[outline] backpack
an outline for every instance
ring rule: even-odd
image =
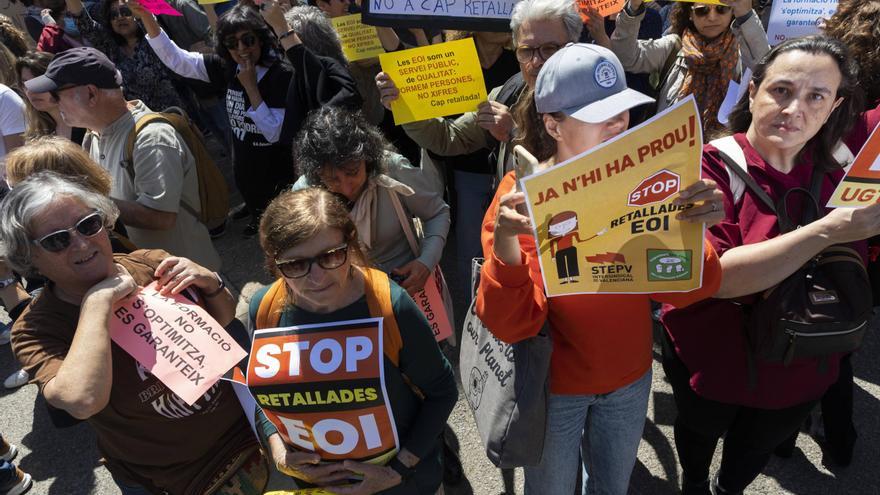
[[[364,268],[365,282],[364,291],[371,317],[383,317],[383,352],[396,367],[399,363],[399,355],[403,344],[398,325],[392,308],[390,283],[387,274],[379,270],[370,268]],[[254,320],[256,329],[273,328],[279,324],[282,313],[287,302],[287,294],[284,278],[274,281],[259,303]]]
[[[752,304],[743,304],[745,332],[748,348],[750,383],[753,387],[756,381],[755,360],[788,365],[796,359],[819,358],[821,368],[827,367],[828,355],[851,352],[859,348],[866,332],[872,308],[871,287],[863,261],[856,251],[846,246],[835,245],[824,249],[784,280],[760,294]],[[815,167],[809,189],[793,188],[776,204],[748,173],[744,155],[742,161],[735,160],[719,148],[719,155],[727,166],[728,172],[736,176],[753,195],[776,214],[780,232],[787,233],[818,218],[821,210],[818,201],[825,172]],[[797,225],[789,217],[786,204],[790,194],[806,194],[808,201],[803,218]],[[735,205],[743,195],[734,193]]]
[[[135,141],[138,133],[149,124],[156,122],[163,122],[171,125],[181,136],[194,157],[198,182],[200,204],[197,209],[181,201],[182,207],[210,229],[225,223],[229,208],[229,196],[228,187],[225,179],[206,148],[202,134],[180,108],[172,107],[162,112],[149,113],[138,118],[126,141],[122,163],[133,183],[135,176],[133,157]]]

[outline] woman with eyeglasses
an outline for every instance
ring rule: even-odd
[[[700,109],[704,131],[718,130],[721,126],[717,119],[718,112],[731,80],[739,80],[745,69],[753,67],[769,50],[767,37],[759,18],[752,9],[752,0],[728,0],[726,5],[684,2],[676,3],[672,10],[669,34],[655,40],[638,40],[637,35],[646,8],[643,0],[629,0],[618,16],[615,30],[611,37],[611,47],[627,71],[635,73],[651,73],[654,85],[659,92],[656,106],[658,113],[688,95],[694,94]]]
[[[67,0],[67,13],[76,20],[77,27],[87,41],[108,56],[123,76],[123,91],[127,100],[142,100],[146,106],[155,111],[161,111],[170,107],[184,108],[184,101],[179,94],[189,90],[181,83],[175,84],[173,76],[164,66],[149,47],[144,37],[144,31],[134,17],[127,3],[120,0],[102,0],[99,6],[99,19],[93,19],[80,0]]]
[[[160,27],[154,16],[133,0],[129,5],[145,26],[149,43],[162,62],[177,74],[227,88],[226,93],[227,112],[233,137],[233,160],[236,184],[247,206],[242,215],[249,211],[251,220],[243,233],[248,238],[257,235],[260,215],[273,198],[295,180],[291,143],[307,112],[323,105],[342,104],[361,105],[354,83],[344,67],[330,58],[317,56],[303,46],[296,33],[289,28],[276,1],[272,6],[284,27],[272,29],[254,7],[240,4],[218,18],[216,30],[217,55],[187,51],[177,46]],[[278,40],[282,46],[284,53],[278,51]]]
[[[405,291],[381,271],[371,268],[360,248],[358,233],[346,207],[338,196],[319,188],[284,192],[271,203],[263,215],[260,226],[260,242],[266,258],[266,266],[278,279],[273,285],[255,293],[249,312],[251,326],[258,329],[383,317],[383,341],[400,341],[399,352],[396,356],[389,353],[389,345],[384,345],[383,363],[386,388],[380,392],[390,406],[400,447],[395,456],[380,465],[353,461],[323,461],[318,453],[302,448],[304,436],[293,437],[289,425],[280,429],[260,411],[258,428],[269,444],[271,456],[279,470],[296,478],[299,486],[351,485],[333,487],[332,492],[338,494],[435,494],[440,487],[443,475],[441,459],[441,434],[458,395],[451,366],[439,349],[425,317]],[[261,305],[271,308],[272,320],[261,317]],[[362,480],[349,480],[356,474],[362,475]],[[311,415],[321,414],[310,407]]]
[[[44,170],[15,185],[0,206],[0,257],[19,273],[39,273],[49,281],[13,324],[12,349],[48,403],[88,423],[94,429],[99,449],[114,480],[123,495],[141,495],[145,493],[258,495],[268,480],[268,470],[253,434],[229,383],[217,382],[191,406],[184,402],[110,338],[114,310],[141,287],[155,282],[162,294],[184,294],[201,305],[238,340],[246,339],[245,330],[235,317],[235,300],[217,275],[187,259],[172,256],[160,250],[143,250],[118,256],[112,253],[108,230],[120,213],[111,199],[74,180]],[[243,492],[231,487],[249,487]]]

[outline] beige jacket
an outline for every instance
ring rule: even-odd
[[[611,48],[620,60],[625,70],[634,73],[648,73],[661,71],[671,53],[680,43],[680,37],[675,34],[669,34],[654,40],[638,40],[637,37],[641,22],[644,17],[644,11],[635,16],[629,16],[624,8],[618,15],[615,30],[611,37]],[[740,26],[735,22],[731,25],[731,29],[739,41],[740,58],[735,71],[738,80],[745,68],[752,68],[770,49],[766,34],[758,16],[754,13]],[[661,111],[675,103],[687,72],[686,59],[679,53],[659,93],[657,104],[657,112]]]

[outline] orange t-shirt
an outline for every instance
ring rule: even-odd
[[[486,261],[482,269],[476,307],[477,314],[494,335],[506,342],[516,342],[537,335],[546,320],[550,321],[553,352],[551,363],[551,392],[558,394],[597,394],[608,393],[631,383],[645,374],[652,362],[652,325],[650,307],[650,299],[682,307],[709,297],[718,290],[721,280],[721,267],[717,256],[708,241],[705,246],[702,288],[690,292],[652,295],[575,295],[546,298],[534,238],[526,235],[519,236],[523,265],[506,265],[496,258],[493,250],[494,228],[500,197],[513,189],[514,178],[511,172],[502,181],[483,221],[481,240]]]

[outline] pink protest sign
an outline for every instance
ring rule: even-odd
[[[429,276],[423,289],[412,296],[416,303],[425,315],[426,318],[438,343],[452,335],[452,324],[443,301],[442,291],[445,284],[442,272],[437,266],[434,271]]]
[[[156,15],[182,16],[182,14],[169,5],[165,0],[139,0],[139,3],[148,11]]]
[[[114,309],[110,324],[110,331],[113,342],[120,346],[177,395],[192,406],[219,378],[243,358],[247,354],[214,318],[205,309],[182,296],[162,296],[156,291],[154,283],[142,288],[136,299]]]

